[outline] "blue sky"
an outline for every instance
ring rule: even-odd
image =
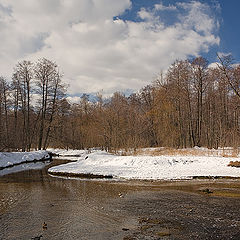
[[[191,58],[201,55],[208,59],[209,63],[216,62],[216,52],[232,54],[237,63],[240,59],[238,39],[240,35],[240,30],[238,26],[240,1],[234,0],[198,0],[194,1],[184,0],[68,0],[0,0],[0,64],[1,68],[0,74],[10,79],[13,69],[17,62],[25,59],[35,61],[39,58],[44,57],[57,62],[64,74],[64,79],[69,85],[68,94],[71,101],[77,101],[82,93],[100,93],[107,97],[116,91],[129,92],[135,91],[152,82],[161,71],[165,71],[174,60]]]
[[[212,46],[207,53],[203,51],[201,54],[211,62],[216,61],[216,52],[231,53],[233,56],[235,61],[240,61],[240,46],[239,42],[240,32],[240,28],[237,26],[240,21],[240,16],[239,12],[240,8],[240,1],[234,0],[202,0],[198,1],[204,4],[208,4],[211,8],[210,12],[219,22],[220,26],[216,33],[220,36],[220,44],[217,46]],[[152,8],[156,4],[161,3],[165,5],[174,5],[178,2],[190,2],[193,0],[184,0],[180,1],[172,0],[161,0],[163,1],[155,0],[133,0],[131,9],[126,11],[120,18],[127,19],[132,19],[135,21],[140,21],[136,13],[143,7],[148,8]],[[167,23],[172,21],[172,16],[169,12],[164,14],[164,19],[165,17]]]
[[[240,61],[240,46],[239,42],[240,32],[239,24],[240,20],[240,16],[239,12],[240,6],[240,1],[228,0],[229,1],[223,0],[219,1],[219,2],[221,6],[221,13],[220,17],[222,18],[221,25],[219,33],[221,40],[219,48],[219,51],[232,53],[233,56],[236,61]]]

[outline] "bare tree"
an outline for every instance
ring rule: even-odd
[[[46,148],[53,120],[54,114],[55,114],[58,102],[64,95],[65,87],[62,83],[62,76],[59,71],[57,64],[47,59],[43,58],[38,61],[35,67],[34,71],[36,83],[36,91],[39,96],[39,103],[40,123],[39,130],[38,145],[38,149]],[[45,140],[44,138],[45,133]],[[44,143],[43,140],[44,139]]]
[[[31,128],[30,124],[31,104],[31,90],[32,92],[31,86],[33,78],[33,63],[29,61],[22,61],[17,64],[13,75],[13,82],[12,87],[13,85],[15,108],[14,106],[15,116],[15,127],[16,129],[17,121],[17,112],[19,99],[21,104],[21,109],[23,117],[23,123],[22,130],[23,132],[22,137],[23,135],[22,144],[22,150],[25,151],[25,149],[30,152],[31,146]]]
[[[10,90],[9,92],[10,87],[5,78],[1,77],[0,78],[0,128],[5,129],[1,131],[2,133],[2,144],[4,148],[10,148],[9,127],[9,113],[10,102],[9,98]]]
[[[202,131],[203,115],[203,95],[206,89],[207,83],[207,68],[208,64],[207,60],[201,57],[197,57],[192,61],[193,75],[194,86],[197,94],[197,112],[196,131],[196,145],[201,146]]]

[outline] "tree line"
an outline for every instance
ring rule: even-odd
[[[28,151],[33,148],[38,149],[45,149],[50,142],[50,134],[53,124],[54,116],[58,110],[58,106],[64,98],[66,88],[62,81],[62,76],[57,65],[53,62],[47,59],[43,58],[34,63],[27,61],[23,61],[17,64],[13,72],[11,82],[7,81],[4,77],[0,77],[0,150],[17,150]]]
[[[67,101],[66,94],[67,89],[62,80],[63,76],[59,72],[58,65],[46,59],[41,59],[35,63],[24,61],[16,65],[11,83],[0,77],[0,150],[19,150],[26,151],[33,148],[38,149],[53,147],[79,149],[97,147],[111,151],[122,149],[145,147],[154,147],[158,146],[180,148],[203,146],[210,148],[227,147],[237,147],[240,141],[239,128],[240,66],[233,65],[230,56],[221,57],[215,67],[209,67],[206,59],[199,57],[192,60],[176,61],[169,67],[166,73],[159,74],[153,83],[133,94],[127,96],[119,92],[114,93],[112,97],[105,99],[99,94],[96,101],[90,101],[85,93],[78,104],[72,104]]]

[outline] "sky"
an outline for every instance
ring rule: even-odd
[[[231,53],[236,62],[240,60],[239,42],[240,30],[238,23],[240,19],[240,1],[234,0],[176,0],[65,0],[0,0],[0,75],[10,79],[15,65],[20,61],[25,60],[37,61],[37,59],[44,57],[56,62],[64,75],[64,80],[69,86],[68,91],[69,101],[78,101],[82,93],[96,94],[100,93],[104,96],[108,96],[117,90],[127,94],[136,91],[152,82],[161,71],[165,71],[176,59],[185,59],[202,56],[208,59],[209,63],[216,62],[216,53]]]

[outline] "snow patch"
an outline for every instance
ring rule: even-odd
[[[3,168],[13,166],[17,164],[29,162],[36,160],[36,161],[43,160],[41,159],[46,160],[50,158],[49,152],[44,150],[40,151],[26,152],[0,152],[0,168]]]
[[[135,179],[185,179],[196,176],[223,176],[240,177],[240,169],[227,166],[229,162],[237,158],[227,158],[215,156],[170,156],[166,155],[156,156],[118,156],[102,151],[94,151],[88,154],[85,152],[83,156],[79,157],[77,162],[56,166],[49,169],[49,173],[89,174],[102,175],[111,175],[116,178]],[[88,158],[86,160],[85,158],[87,154]]]

